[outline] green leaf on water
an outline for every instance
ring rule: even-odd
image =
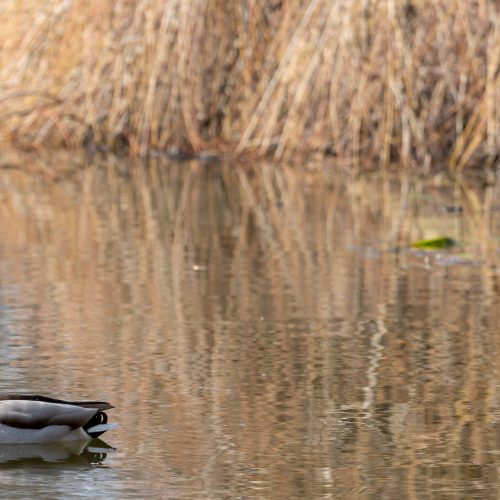
[[[439,237],[430,239],[422,240],[411,243],[411,247],[416,248],[430,250],[446,249],[454,247],[458,245],[457,241],[449,237]]]

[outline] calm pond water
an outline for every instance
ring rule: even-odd
[[[468,498],[500,498],[500,256],[499,185],[451,184],[439,176],[427,182],[409,178],[354,177],[330,170],[316,172],[284,167],[153,163],[146,165],[101,160],[75,168],[59,159],[0,171],[0,392],[35,392],[65,398],[108,400],[116,406],[109,416],[121,426],[85,448],[77,446],[0,447],[0,498],[185,498],[189,499],[302,498]],[[461,243],[456,249],[426,252],[408,249],[411,241],[445,234]]]

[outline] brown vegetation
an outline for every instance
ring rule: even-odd
[[[500,16],[496,0],[246,0],[237,2],[178,0],[127,0],[91,2],[84,0],[13,0],[2,2],[0,54],[0,137],[28,148],[45,144],[78,147],[91,143],[115,149],[128,145],[132,154],[147,154],[151,149],[164,150],[175,147],[196,152],[209,150],[266,155],[285,160],[302,154],[330,155],[349,160],[355,166],[375,162],[384,166],[395,162],[422,167],[447,162],[453,170],[498,159],[500,130]]]

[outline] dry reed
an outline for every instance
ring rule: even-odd
[[[286,160],[306,155],[331,156],[349,160],[355,167],[368,163],[386,166],[396,163],[426,168],[446,163],[457,172],[470,165],[491,165],[498,160],[500,145],[500,14],[496,0],[267,0],[246,0],[241,2],[178,0],[128,0],[89,2],[85,0],[19,1],[4,1],[0,15],[3,36],[0,42],[0,138],[20,146],[34,148],[47,144],[74,147],[93,144],[109,148],[128,146],[132,155],[175,147],[197,153],[211,149],[224,153],[269,155]]]

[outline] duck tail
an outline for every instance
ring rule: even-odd
[[[109,424],[99,424],[87,429],[85,429],[88,434],[93,438],[96,438],[102,434],[107,431],[118,427],[118,423],[111,423]]]
[[[117,424],[108,424],[108,418],[106,413],[102,411],[98,411],[83,427],[83,428],[92,438],[96,438],[108,430],[115,428],[119,425]]]

